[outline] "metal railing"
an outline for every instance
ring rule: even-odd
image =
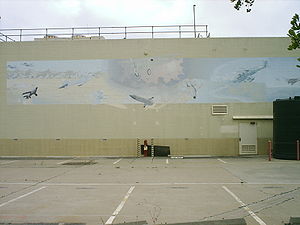
[[[43,28],[21,29],[0,29],[0,41],[29,41],[38,40],[61,39],[69,39],[73,40],[84,39],[127,39],[156,38],[182,38],[207,37],[209,36],[208,29],[208,25],[170,25],[166,26],[135,26],[113,27],[84,27],[62,28]]]
[[[14,43],[15,40],[4,34],[0,32],[0,42],[4,42],[13,41]]]

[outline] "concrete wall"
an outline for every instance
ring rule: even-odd
[[[125,108],[120,108],[105,104],[93,105],[71,105],[67,104],[57,105],[19,105],[7,104],[6,67],[8,61],[57,60],[138,58],[175,55],[179,57],[215,58],[230,57],[297,57],[299,52],[286,51],[289,42],[288,38],[221,38],[217,39],[173,39],[127,40],[99,40],[57,41],[0,43],[0,156],[17,156],[92,155],[119,156],[137,156],[137,139],[147,139],[154,138],[154,144],[171,146],[171,154],[178,155],[238,155],[239,137],[238,124],[243,121],[233,120],[232,117],[238,115],[272,115],[272,102],[244,103],[228,103],[229,114],[217,116],[211,115],[211,103],[195,104],[170,104],[162,105],[156,109],[146,110],[142,105],[130,104]],[[267,139],[272,138],[272,120],[257,120],[258,144],[258,154],[266,154]]]

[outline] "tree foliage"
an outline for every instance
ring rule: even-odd
[[[234,8],[238,10],[240,10],[241,7],[244,6],[246,7],[246,12],[251,12],[251,8],[254,3],[255,0],[229,0],[233,3],[235,3]]]
[[[300,24],[299,15],[297,14],[295,14],[290,22],[292,26],[291,27],[288,32],[288,36],[290,37],[291,41],[290,45],[288,46],[288,50],[291,50],[300,49]],[[247,13],[251,12],[251,8],[253,5],[255,0],[229,0],[232,1],[230,2],[235,4],[234,7],[236,10],[240,10],[244,5],[246,7],[246,11]],[[298,65],[296,66],[300,68],[300,65]],[[298,58],[298,61],[300,61],[300,58]]]
[[[288,50],[293,50],[299,48],[300,48],[300,28],[299,15],[297,14],[296,13],[293,17],[291,22],[290,22],[292,26],[289,30],[288,33],[288,35],[291,39],[291,43],[288,48]]]
[[[299,15],[297,14],[295,14],[290,22],[292,26],[291,27],[288,32],[288,36],[290,37],[291,41],[290,45],[288,46],[288,50],[291,50],[300,49],[300,26]],[[300,65],[298,65],[296,66],[300,68]],[[300,61],[300,58],[298,58],[298,61]]]

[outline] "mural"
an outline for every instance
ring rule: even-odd
[[[156,104],[181,103],[217,103],[240,102],[261,102],[272,101],[278,98],[286,98],[292,96],[300,95],[300,71],[296,66],[297,62],[296,58],[187,58],[165,57],[155,57],[155,58],[121,59],[77,60],[45,61],[13,61],[7,62],[7,104],[109,104],[119,106],[127,104],[141,104],[145,107],[150,107]]]

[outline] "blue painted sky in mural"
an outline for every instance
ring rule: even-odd
[[[139,99],[151,99],[152,104],[187,103],[214,103],[237,102],[263,102],[272,101],[278,98],[286,98],[291,96],[300,95],[300,71],[296,66],[297,62],[296,58],[187,58],[165,57],[156,57],[152,58],[124,59],[76,60],[46,61],[13,61],[7,63],[7,104],[113,104],[144,104]],[[22,93],[33,89],[38,86],[38,96],[33,96],[29,99],[23,98]],[[139,96],[134,99],[130,96]]]

